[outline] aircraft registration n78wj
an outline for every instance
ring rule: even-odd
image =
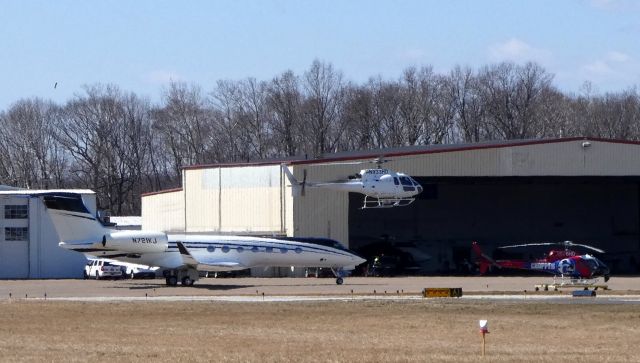
[[[199,277],[198,271],[231,271],[257,267],[315,267],[330,268],[335,274],[337,284],[343,284],[343,273],[366,261],[334,240],[320,238],[274,237],[255,237],[220,235],[193,235],[182,234],[168,235],[162,232],[144,231],[115,231],[107,228],[85,207],[80,194],[57,192],[33,194],[42,200],[57,232],[60,239],[59,247],[100,258],[106,258],[127,262],[159,267],[167,270],[166,285],[175,286],[180,282],[185,286],[191,286]]]

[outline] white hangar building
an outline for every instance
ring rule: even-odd
[[[526,140],[457,145],[437,145],[333,154],[312,160],[290,160],[285,162],[300,181],[307,169],[307,181],[328,181],[345,178],[363,169],[375,167],[371,164],[345,165],[344,161],[367,161],[382,155],[389,161],[382,167],[409,174],[425,188],[410,206],[378,209],[361,209],[363,195],[307,188],[305,196],[293,196],[279,161],[238,164],[199,165],[183,168],[182,188],[146,194],[142,198],[142,228],[169,232],[247,234],[326,237],[338,240],[364,256],[399,251],[424,260],[421,269],[427,273],[450,273],[459,271],[471,256],[470,247],[472,241],[479,241],[490,254],[497,246],[516,243],[572,240],[603,248],[608,252],[602,257],[615,273],[640,271],[640,143],[592,138],[566,138],[562,139]]]
[[[16,189],[0,191],[0,213],[1,217],[0,246],[0,279],[55,278],[77,278],[82,277],[83,268],[86,263],[86,258],[81,254],[58,247],[59,240],[51,220],[46,213],[44,204],[40,198],[32,196],[36,193],[47,192],[72,192],[81,194],[84,202],[92,213],[96,214],[96,202],[95,193],[90,190],[31,190]]]

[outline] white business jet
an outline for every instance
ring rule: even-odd
[[[168,235],[162,232],[142,231],[116,231],[105,228],[87,209],[80,194],[52,192],[33,194],[42,200],[57,232],[60,239],[59,246],[95,257],[159,267],[166,270],[166,285],[175,286],[180,282],[185,286],[191,286],[199,277],[198,271],[230,271],[258,267],[317,267],[330,268],[335,274],[337,284],[342,284],[344,273],[366,261],[334,240],[320,238],[272,237],[261,237],[198,235]]]

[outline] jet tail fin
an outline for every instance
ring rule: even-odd
[[[41,200],[45,207],[45,211],[51,220],[59,238],[59,242],[64,242],[63,247],[68,248],[75,244],[96,243],[104,242],[104,235],[110,232],[88,209],[84,203],[81,194],[70,192],[46,192],[33,195]]]

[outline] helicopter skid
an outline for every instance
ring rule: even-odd
[[[578,279],[560,278],[558,279],[554,278],[554,282],[550,284],[537,284],[534,286],[536,291],[542,290],[547,291],[551,290],[553,291],[557,291],[562,288],[582,288],[586,290],[590,288],[594,290],[608,290],[608,285],[599,283],[599,279],[596,278],[592,279]]]
[[[399,207],[406,206],[412,203],[416,198],[377,198],[365,195],[363,206],[359,209],[385,208]]]

